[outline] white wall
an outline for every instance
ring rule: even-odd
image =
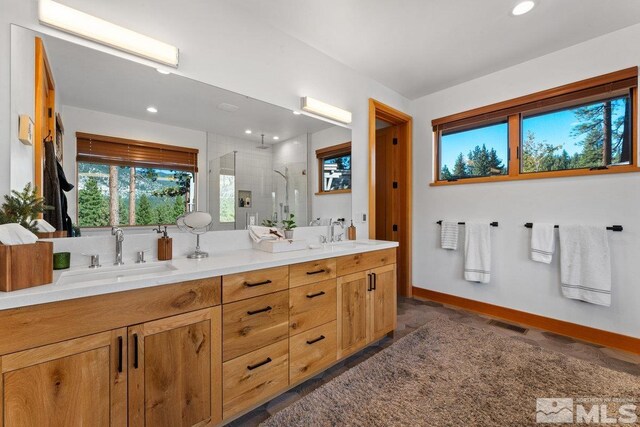
[[[313,194],[312,199],[312,212],[313,218],[320,218],[324,220],[330,218],[345,218],[348,225],[353,217],[352,200],[354,192],[365,191],[369,189],[362,189],[359,184],[363,183],[368,185],[368,176],[364,177],[354,173],[362,168],[368,168],[368,156],[363,159],[359,157],[357,158],[353,155],[354,147],[352,142],[352,193],[340,194],[329,194],[317,195],[319,188],[318,178],[319,174],[316,153],[318,149],[340,144],[351,141],[352,135],[349,129],[338,126],[336,126],[311,134],[311,148],[309,151],[309,170],[310,194]],[[357,227],[364,231],[365,227]]]
[[[406,111],[410,103],[404,97],[286,34],[262,22],[259,17],[250,16],[229,2],[193,1],[186,8],[183,2],[171,0],[140,1],[118,0],[60,0],[65,4],[180,47],[181,62],[179,74],[231,90],[290,109],[298,109],[300,97],[308,95],[352,111],[354,118],[352,125],[353,133],[354,188],[352,205],[354,212],[368,212],[368,181],[368,98],[373,97],[398,109]],[[37,2],[33,0],[1,0],[0,5],[0,113],[0,129],[6,129],[0,137],[0,153],[8,153],[11,142],[8,123],[10,118],[9,95],[9,24],[14,23],[39,31],[77,40],[37,23]],[[8,167],[9,159],[3,155],[0,159],[0,195],[9,192]],[[366,227],[361,227],[360,237],[366,237]],[[114,51],[100,46],[101,50]]]
[[[440,117],[640,64],[640,45],[629,41],[640,40],[640,24],[566,49],[421,98],[412,103],[411,111],[414,118],[414,211],[413,281],[416,286],[632,336],[640,337],[640,215],[640,174],[628,174],[432,187],[433,167],[431,120]],[[622,233],[609,232],[612,257],[613,279],[612,305],[608,308],[562,298],[559,281],[558,253],[551,266],[528,261],[530,231],[522,225],[531,221],[560,223],[621,224],[625,227]],[[500,221],[500,227],[491,230],[493,248],[492,278],[490,284],[482,285],[465,282],[462,278],[462,251],[448,252],[438,248],[439,228],[435,223],[438,219]]]
[[[64,105],[60,105],[60,112],[64,126],[63,161],[63,169],[68,180],[76,186],[76,132],[81,132],[139,140],[199,149],[198,166],[199,171],[197,175],[198,187],[196,204],[206,210],[207,204],[207,147],[206,132],[182,128],[100,112]],[[74,222],[77,222],[76,213],[76,204],[77,188],[67,194],[69,206],[69,214]]]

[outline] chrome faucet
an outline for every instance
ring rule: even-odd
[[[336,236],[335,231],[335,225],[339,225],[343,231],[344,229],[344,222],[340,220],[334,221],[331,218],[330,223],[330,242],[332,243],[337,242],[342,240],[342,237],[343,233],[337,234]]]
[[[116,243],[115,250],[115,260],[114,265],[123,265],[124,263],[122,260],[122,243],[124,239],[124,233],[122,229],[114,226],[111,231],[113,236],[115,236]]]

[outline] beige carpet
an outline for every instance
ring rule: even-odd
[[[543,349],[484,330],[442,319],[435,319],[383,351],[375,355],[304,397],[265,421],[262,426],[517,426],[536,425],[536,398],[620,398],[624,401],[635,400],[640,414],[640,377],[607,369],[594,364]]]

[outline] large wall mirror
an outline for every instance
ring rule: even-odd
[[[24,163],[24,181],[33,181],[47,196],[57,161],[62,166],[56,185],[63,187],[66,204],[62,202],[71,222],[89,233],[111,225],[140,226],[162,223],[173,224],[178,215],[193,209],[209,211],[214,219],[214,230],[245,229],[250,223],[261,224],[266,220],[279,221],[293,214],[299,225],[308,225],[316,219],[351,218],[351,195],[347,192],[329,195],[318,188],[318,176],[328,172],[319,170],[316,151],[351,142],[350,129],[232,92],[47,35],[12,25],[11,73],[12,115],[28,115],[35,124],[34,141],[16,160]],[[44,215],[56,223],[58,213]]]

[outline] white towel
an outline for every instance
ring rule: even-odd
[[[491,251],[490,232],[490,227],[488,223],[471,223],[467,222],[465,228],[465,257],[464,274],[465,280],[473,282],[488,283],[490,279]]]
[[[275,240],[279,238],[283,238],[283,236],[278,232],[276,228],[272,228],[261,226],[249,226],[249,234],[252,239],[257,243],[258,243],[264,240]]]
[[[34,243],[39,239],[36,235],[27,229],[16,223],[10,223],[6,224],[0,225],[0,243],[7,245],[11,245],[30,244]]]
[[[568,298],[581,300],[595,304],[606,306],[611,306],[611,263],[606,228],[602,226],[561,225],[559,229],[561,256],[561,278],[563,295]]]
[[[55,232],[56,228],[54,227],[49,223],[43,219],[36,219],[36,226],[39,232],[49,233],[51,232]]]
[[[459,226],[457,222],[447,221],[443,221],[441,225],[441,248],[451,250],[457,250],[458,240]]]
[[[531,259],[534,261],[549,264],[551,263],[553,254],[555,250],[555,241],[554,224],[544,223],[533,223],[531,238]]]

